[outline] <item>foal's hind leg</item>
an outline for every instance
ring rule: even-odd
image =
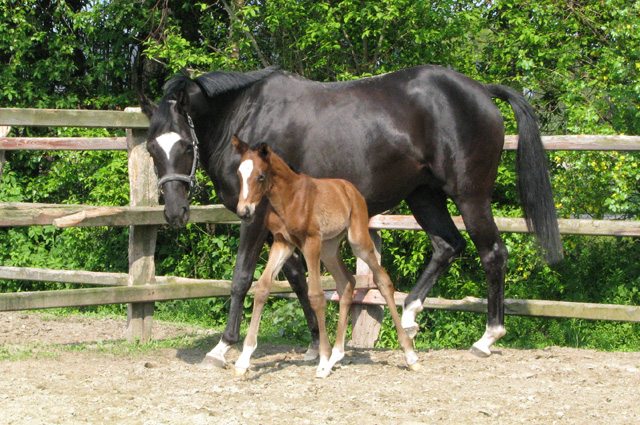
[[[286,260],[293,254],[293,247],[283,241],[276,240],[273,244],[270,251],[268,261],[264,271],[257,283],[254,296],[254,302],[252,315],[249,329],[243,345],[243,350],[236,362],[234,371],[237,376],[241,376],[245,374],[250,365],[250,360],[253,353],[257,347],[257,337],[263,308],[268,298],[273,280],[276,278]]]
[[[407,363],[410,369],[416,371],[421,367],[418,358],[413,349],[412,340],[403,327],[396,306],[394,296],[394,285],[384,268],[380,265],[375,254],[374,244],[369,234],[368,227],[368,216],[361,217],[353,213],[348,235],[349,243],[351,244],[354,254],[363,260],[369,267],[372,272],[374,281],[385,300],[389,309],[397,331],[399,342],[404,352]]]
[[[307,277],[300,257],[295,251],[285,263],[282,270],[286,278],[290,283],[292,288],[297,296],[302,308],[306,320],[308,324],[311,336],[311,341],[304,355],[304,360],[307,361],[315,360],[318,356],[319,334],[316,316],[312,308],[308,299],[308,290]]]
[[[343,236],[331,240],[323,242],[321,259],[325,266],[336,282],[336,286],[339,297],[339,315],[335,341],[329,362],[329,369],[332,369],[334,365],[344,357],[344,351],[346,332],[348,324],[350,308],[353,300],[353,293],[355,286],[355,277],[349,272],[340,255],[339,246]]]

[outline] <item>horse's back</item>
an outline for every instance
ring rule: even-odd
[[[472,171],[472,181],[495,173],[502,149],[504,133],[502,116],[483,84],[456,72],[439,66],[420,66],[378,76],[345,82],[325,83],[313,82],[289,73],[277,72],[255,86],[244,101],[246,111],[239,119],[248,139],[269,141],[292,168],[316,177],[339,177],[354,183],[368,202],[370,213],[375,214],[394,206],[420,186],[441,188],[450,195],[455,195],[458,188],[469,186],[458,181],[468,169]]]

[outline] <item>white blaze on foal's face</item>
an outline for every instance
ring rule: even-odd
[[[239,169],[240,174],[242,179],[242,193],[243,199],[247,199],[249,190],[248,183],[249,177],[250,177],[254,167],[253,160],[245,160],[240,164]]]
[[[156,140],[158,144],[166,154],[168,160],[170,160],[170,153],[173,147],[176,143],[182,139],[180,135],[174,132],[168,132],[170,133],[165,133],[157,137]]]

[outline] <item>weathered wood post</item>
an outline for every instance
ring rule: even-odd
[[[1,182],[4,167],[5,163],[5,152],[4,150],[0,150],[0,180]],[[0,137],[4,137],[8,135],[12,127],[8,126],[0,126]]]
[[[130,206],[154,206],[158,205],[157,177],[154,171],[153,162],[146,148],[146,130],[132,129],[126,129],[127,139],[128,161],[130,187]],[[157,225],[139,225],[130,227],[129,248],[129,272],[128,285],[142,285],[155,283],[155,270],[154,255],[157,236]],[[154,302],[148,303],[128,303],[127,341],[136,342],[146,343],[151,338],[154,308]],[[139,112],[141,108],[127,108],[126,111]]]
[[[352,315],[352,337],[350,345],[354,347],[367,348],[372,348],[377,340],[379,335],[384,314],[384,307],[379,305],[374,305],[354,304],[351,309]],[[376,252],[376,256],[381,262],[381,247],[382,245],[380,233],[376,230],[370,230],[370,234],[375,246]],[[367,265],[363,261],[358,258],[356,265],[356,275],[370,275],[371,271]]]

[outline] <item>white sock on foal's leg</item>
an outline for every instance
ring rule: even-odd
[[[331,371],[330,359],[321,355],[319,365],[316,372],[316,377],[319,378],[326,378],[330,375]]]
[[[331,358],[330,356],[329,363],[329,369],[331,372],[331,370],[335,364],[344,358],[344,349],[334,348],[333,347]]]
[[[244,375],[250,366],[251,357],[253,353],[257,347],[257,344],[252,346],[244,346],[243,350],[241,354],[237,360],[235,364],[234,373],[238,376]]]

